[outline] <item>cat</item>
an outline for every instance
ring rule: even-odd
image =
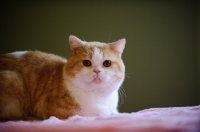
[[[118,92],[124,80],[125,72],[125,67],[121,56],[125,47],[126,39],[121,39],[115,42],[106,44],[101,42],[87,42],[81,40],[75,36],[71,35],[69,38],[69,44],[71,49],[71,53],[67,59],[51,54],[39,51],[28,51],[16,52],[0,55],[0,121],[11,120],[42,120],[47,119],[52,116],[54,116],[60,119],[67,119],[67,118],[75,115],[84,116],[98,116],[116,114],[118,113]]]

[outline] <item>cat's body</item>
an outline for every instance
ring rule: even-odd
[[[125,68],[123,63],[121,57],[125,44],[125,39],[120,40],[111,44],[107,44],[96,42],[83,42],[74,36],[70,36],[70,44],[72,52],[68,60],[55,55],[37,51],[16,52],[3,55],[0,56],[0,120],[27,119],[46,119],[52,116],[56,116],[57,118],[64,119],[74,115],[87,116],[91,116],[108,115],[117,113],[118,97],[118,91],[124,79]]]

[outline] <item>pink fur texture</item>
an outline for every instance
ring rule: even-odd
[[[74,132],[76,131],[99,132],[114,132],[118,131],[127,132],[129,131],[134,132],[200,132],[200,104],[199,106],[187,107],[182,107],[160,108],[153,108],[131,113],[122,113],[114,115],[108,116],[92,117],[88,117],[74,116],[66,120],[61,120],[57,118],[53,117],[43,121],[35,121],[31,122],[27,121],[18,121],[0,122],[0,132],[14,132],[18,131],[22,132],[33,131],[47,132],[52,131],[58,131],[60,132],[65,131],[69,132],[70,131]]]

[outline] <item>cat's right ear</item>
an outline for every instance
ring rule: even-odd
[[[82,41],[78,38],[76,36],[70,35],[69,38],[69,43],[72,51],[74,51],[78,48],[83,46],[84,45],[83,41]]]

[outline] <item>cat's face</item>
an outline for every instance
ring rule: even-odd
[[[121,57],[122,52],[124,47],[125,41],[117,43],[109,44],[111,45],[98,42],[83,42],[79,40],[75,40],[78,38],[74,38],[76,39],[74,40],[71,40],[70,45],[72,49],[72,52],[68,60],[66,67],[66,72],[70,82],[78,87],[87,90],[107,91],[109,92],[117,90],[120,86],[124,79],[125,68],[122,60]]]

